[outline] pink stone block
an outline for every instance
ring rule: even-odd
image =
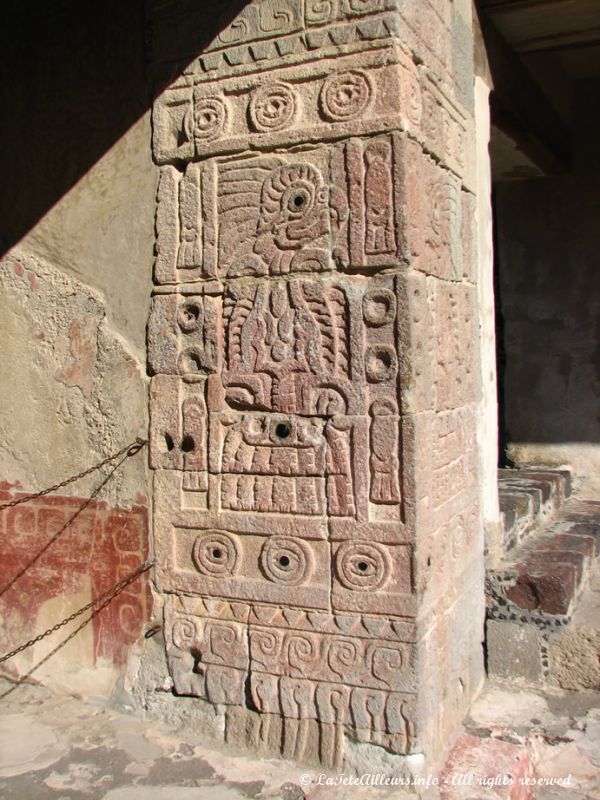
[[[533,770],[526,747],[509,743],[496,739],[482,739],[466,734],[460,737],[452,750],[440,775],[440,795],[443,800],[487,800],[532,800],[535,796],[533,787],[526,783],[533,775]]]

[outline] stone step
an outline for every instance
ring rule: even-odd
[[[594,600],[589,595],[595,584],[590,584],[590,577],[600,566],[600,502],[571,499],[566,502],[559,513],[547,526],[523,541],[499,567],[488,571],[486,576],[487,614],[486,643],[489,675],[497,678],[511,680],[518,679],[527,683],[554,683],[560,685],[559,675],[565,672],[564,661],[570,657],[566,651],[562,656],[559,641],[568,644],[577,625],[581,625],[581,608],[586,608]],[[593,648],[599,640],[592,630],[589,639]],[[579,636],[577,648],[583,647],[583,640]],[[599,649],[594,658],[597,667]],[[600,619],[595,623],[600,629]]]
[[[502,549],[505,554],[522,544],[523,540],[555,516],[564,502],[571,494],[571,473],[567,470],[544,468],[522,468],[518,469],[499,469],[498,474],[498,485],[500,509],[503,522],[503,532]]]

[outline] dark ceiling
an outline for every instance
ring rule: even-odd
[[[600,78],[600,0],[476,0],[488,45],[490,38],[502,40],[506,47],[504,54],[512,57],[515,70],[524,69],[521,79],[506,85],[503,64],[492,64],[492,72],[497,91],[492,97],[492,166],[496,180],[531,178],[569,169],[569,156],[564,153],[571,137],[573,104],[577,82]],[[520,109],[511,109],[511,96],[529,81]],[[535,112],[529,113],[527,93],[534,94],[540,89],[547,107],[543,110],[538,97],[534,98]],[[544,113],[537,130],[535,116],[540,110]]]

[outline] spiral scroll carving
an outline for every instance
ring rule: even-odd
[[[324,82],[320,95],[320,103],[323,116],[330,121],[344,121],[356,119],[364,113],[370,104],[373,96],[373,88],[371,80],[364,72],[356,71],[348,71],[329,76]]]
[[[259,132],[279,131],[290,127],[294,122],[298,108],[298,99],[294,91],[288,84],[278,83],[257,88],[251,97],[249,109],[250,120],[254,129]]]

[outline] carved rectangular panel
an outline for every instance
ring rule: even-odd
[[[156,282],[148,331],[151,384],[151,463],[155,470],[156,577],[158,589],[166,596],[166,635],[169,664],[176,691],[260,717],[260,742],[275,736],[273,724],[284,725],[284,751],[300,758],[311,723],[320,725],[324,763],[336,761],[342,729],[359,739],[406,751],[414,739],[415,614],[412,519],[407,515],[401,384],[406,283],[394,273],[412,245],[406,207],[408,147],[404,135],[371,135],[283,152],[257,153],[161,167]],[[206,97],[195,86],[190,103],[196,110]],[[351,92],[360,91],[360,71],[349,76]]]
[[[220,79],[217,83],[202,81],[191,87],[188,80],[165,91],[155,102],[153,110],[153,148],[156,161],[161,164],[257,149],[264,149],[318,141],[326,142],[350,135],[359,135],[420,125],[422,103],[419,72],[402,48],[389,44],[383,48],[352,55],[323,58],[313,63],[309,71],[302,67],[281,68],[270,81],[260,74]]]
[[[254,606],[205,599],[194,604],[191,598],[168,597],[165,606],[165,628],[168,661],[176,693],[204,698],[218,705],[241,706],[248,704],[248,690],[254,710],[264,715],[259,741],[265,737],[271,716],[285,719],[284,746],[299,758],[303,755],[302,737],[307,732],[301,721],[316,720],[321,726],[321,757],[326,762],[336,757],[329,750],[336,747],[336,736],[329,737],[328,725],[348,729],[356,739],[395,747],[397,752],[407,751],[414,737],[415,646],[401,641],[389,621],[364,618],[359,632],[354,628],[361,621],[308,610]],[[332,624],[347,629],[346,635],[318,630]],[[384,634],[387,623],[387,639],[376,638],[368,632],[367,626]]]
[[[455,182],[451,174],[439,167],[431,167],[432,210],[420,208],[421,198],[414,194],[414,186],[431,162],[403,135],[384,135],[290,153],[268,155],[188,165],[183,171],[169,166],[162,168],[159,189],[155,275],[158,284],[184,286],[186,294],[193,293],[193,283],[201,284],[203,294],[224,295],[223,314],[231,314],[237,304],[264,304],[266,290],[261,282],[246,286],[232,280],[236,278],[258,278],[366,269],[374,272],[414,257],[423,259],[429,255],[418,223],[426,212],[432,214],[438,231],[432,230],[437,250],[459,267],[460,218],[452,201]],[[436,180],[442,188],[435,194]],[[448,186],[448,199],[441,190]],[[440,206],[433,205],[440,194]],[[463,206],[459,191],[456,200]]]

